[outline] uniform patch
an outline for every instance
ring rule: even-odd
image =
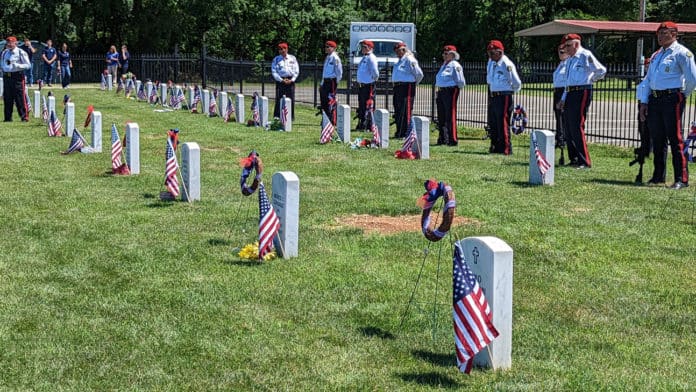
[[[511,66],[507,66],[507,70],[510,71],[512,70],[512,67]]]
[[[687,51],[686,55],[687,57],[691,57],[693,56],[691,52],[689,51]]]
[[[594,59],[591,57],[589,57],[589,62],[592,63],[594,62]]]

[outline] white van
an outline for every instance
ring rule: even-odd
[[[362,59],[362,54],[360,50],[360,42],[363,40],[371,40],[374,44],[373,52],[377,58],[380,70],[384,68],[387,62],[392,65],[398,61],[394,51],[394,45],[399,42],[405,42],[409,49],[414,52],[416,51],[416,26],[412,23],[370,22],[351,22],[350,31],[350,49],[353,56],[353,65],[359,64]]]

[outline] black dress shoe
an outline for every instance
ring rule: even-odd
[[[669,187],[671,189],[677,190],[688,187],[688,183],[685,183],[678,181]]]
[[[664,184],[665,181],[664,180],[654,179],[656,178],[652,178],[646,183],[649,185],[659,185]]]

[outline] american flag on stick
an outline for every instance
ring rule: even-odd
[[[260,182],[259,187],[259,211],[260,215],[259,224],[259,259],[263,259],[264,256],[272,251],[274,238],[278,233],[280,229],[280,222],[278,217],[269,201],[264,184]]]
[[[179,183],[177,178],[178,164],[174,150],[171,142],[169,137],[167,137],[166,155],[165,170],[165,181],[164,183],[167,189],[174,197],[178,196],[180,192]]]
[[[63,154],[69,154],[74,152],[78,152],[85,146],[85,142],[84,139],[77,129],[73,130],[72,138],[70,144],[68,148]]]
[[[199,88],[196,84],[196,86],[194,86],[194,91],[190,109],[192,113],[197,113],[197,107],[199,103],[201,100],[201,93]]]
[[[372,137],[372,142],[375,146],[379,147],[381,144],[381,138],[379,132],[379,130],[376,124],[374,117],[374,112],[370,110],[370,129],[372,133],[373,139]]]
[[[225,122],[229,122],[233,114],[235,114],[235,111],[232,99],[228,99],[227,102],[227,107],[225,111],[224,120]]]
[[[320,144],[325,144],[332,140],[331,139],[333,135],[335,129],[332,123],[327,116],[326,112],[322,111],[322,129],[320,139]]]
[[[144,88],[145,84],[143,83],[141,83],[139,88],[137,92],[137,98],[140,100],[147,100],[147,97]]]
[[[531,138],[533,145],[536,162],[539,172],[542,177],[547,173],[551,166],[541,151],[540,151],[535,131],[531,131]]]
[[[101,90],[105,90],[107,86],[107,81],[106,77],[104,73],[101,74],[101,79],[100,88]]]
[[[92,120],[92,116],[94,109],[93,105],[89,105],[87,108],[87,115],[84,124],[84,128],[86,128],[90,125]]]
[[[159,101],[159,97],[157,93],[157,88],[154,84],[151,89],[149,99],[149,103],[153,105],[157,104]]]
[[[289,113],[289,109],[284,95],[281,99],[280,107],[280,122],[284,130],[286,129],[286,125],[288,120]]]
[[[409,129],[410,129],[408,134],[402,146],[401,151],[402,153],[406,153],[412,150],[413,146],[417,141],[417,137],[414,125],[414,123],[413,119],[411,119]]]
[[[31,112],[33,107],[31,101],[29,94],[28,89],[25,89],[25,101],[27,109],[27,117],[29,112]]]
[[[251,109],[252,109],[252,112],[253,122],[255,126],[260,126],[260,118],[259,97],[257,92],[254,92]]]
[[[467,374],[471,371],[474,356],[500,334],[493,325],[491,311],[483,291],[479,285],[476,276],[471,270],[463,256],[463,251],[459,243],[456,243],[454,252],[453,263],[453,317],[454,337],[458,369]]]
[[[213,91],[210,95],[210,99],[208,111],[208,115],[209,117],[213,117],[217,116],[217,90],[213,90]]]
[[[111,141],[112,147],[111,152],[112,168],[115,172],[122,164],[121,156],[122,152],[122,146],[121,142],[116,125],[112,123],[111,134]]]
[[[59,119],[57,115],[56,116],[55,111],[51,111],[50,116],[50,120],[48,124],[48,136],[62,136],[62,124]]]
[[[47,123],[49,119],[49,115],[48,108],[46,100],[46,97],[42,96],[42,117],[44,122]]]
[[[123,79],[119,79],[117,86],[116,93],[117,94],[119,94],[121,90],[125,89],[124,88],[124,84]]]

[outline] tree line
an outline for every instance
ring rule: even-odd
[[[418,57],[426,60],[439,57],[442,44],[456,44],[464,60],[485,60],[485,42],[491,39],[502,39],[508,52],[520,60],[553,60],[558,37],[531,39],[514,38],[514,32],[556,19],[638,20],[641,0],[446,0],[298,0],[290,1],[252,0],[2,0],[4,6],[0,7],[0,28],[5,36],[11,34],[41,41],[51,38],[57,45],[67,42],[72,53],[105,53],[110,45],[127,44],[131,52],[146,53],[197,53],[204,44],[209,55],[230,59],[268,60],[275,55],[275,44],[280,41],[288,42],[292,53],[302,62],[323,58],[323,42],[328,39],[338,42],[342,54],[346,52],[349,39],[349,25],[351,21],[374,21],[415,22],[418,31],[417,38]],[[691,6],[692,0],[646,0],[646,21],[672,20],[685,23],[696,22],[696,7]],[[601,42],[601,57],[611,61],[627,61],[635,57],[635,46],[624,40],[612,38]]]

